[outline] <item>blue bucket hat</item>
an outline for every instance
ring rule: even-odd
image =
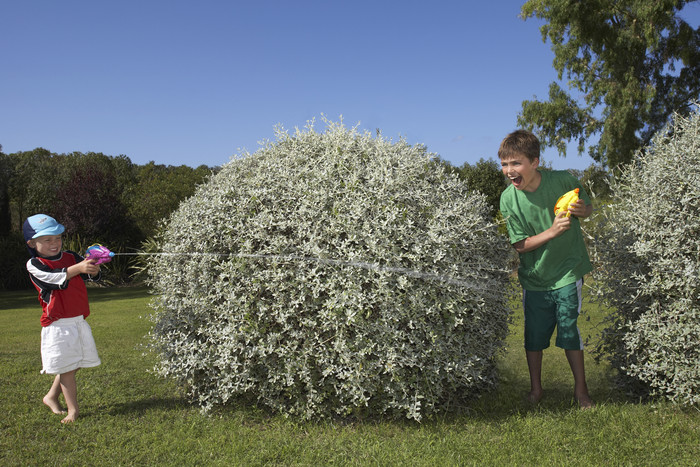
[[[38,237],[52,235],[60,235],[65,231],[65,227],[57,222],[54,218],[45,214],[37,214],[27,218],[23,225],[23,233],[25,242]],[[32,249],[28,247],[32,256],[36,256],[36,252]]]
[[[23,226],[23,232],[25,240],[26,241],[42,236],[55,235],[60,235],[65,231],[65,227],[50,216],[43,214],[37,214],[27,218]]]

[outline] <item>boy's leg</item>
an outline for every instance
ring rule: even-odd
[[[557,319],[557,346],[564,349],[574,377],[574,397],[579,404],[581,408],[589,408],[593,406],[588,391],[585,375],[583,343],[577,324],[578,317],[582,307],[582,291],[583,281],[582,279],[573,284],[556,290],[558,306]]]
[[[590,408],[594,405],[589,395],[585,376],[584,355],[582,350],[566,350],[565,352],[573,374],[574,380],[574,397],[582,409]]]
[[[66,403],[68,410],[68,415],[60,422],[65,423],[69,423],[75,421],[78,415],[77,393],[76,374],[77,370],[74,370],[60,375],[60,384]]]
[[[530,377],[531,389],[526,398],[532,403],[537,403],[542,398],[543,392],[541,380],[543,349],[548,348],[550,340],[556,325],[556,309],[548,296],[548,292],[523,290],[524,319],[524,336],[526,355]]]
[[[526,357],[530,376],[531,390],[527,397],[527,400],[532,403],[538,403],[542,397],[543,391],[541,381],[541,376],[543,353],[542,351],[526,351]]]
[[[59,401],[59,397],[61,393],[60,375],[56,375],[54,379],[51,387],[47,394],[43,398],[43,403],[51,409],[53,413],[58,414],[64,414],[67,412],[61,406]]]

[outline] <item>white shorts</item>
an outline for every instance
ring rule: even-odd
[[[55,374],[63,374],[79,368],[97,367],[101,362],[98,355],[96,347],[89,324],[84,320],[83,316],[69,318],[58,319],[50,325],[42,328],[41,339],[42,373]]]

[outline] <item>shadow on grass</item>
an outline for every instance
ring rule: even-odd
[[[12,291],[0,291],[0,310],[12,309],[35,308],[38,306],[37,291],[33,288],[29,288],[27,289]]]
[[[109,415],[134,415],[143,414],[150,411],[172,411],[186,409],[193,407],[186,399],[175,397],[170,398],[151,398],[116,404],[109,409]]]
[[[149,296],[149,289],[145,286],[112,286],[108,287],[91,287],[88,289],[89,297],[91,302],[98,302],[116,300],[124,300],[148,298]]]
[[[428,424],[436,422],[452,424],[462,422],[466,419],[488,423],[500,423],[508,420],[515,416],[525,416],[529,414],[563,414],[579,408],[568,388],[553,388],[545,391],[543,398],[539,403],[533,404],[526,400],[527,390],[515,391],[511,388],[497,388],[492,391],[481,395],[465,405],[451,408],[442,413],[435,414],[428,419],[423,421],[422,424]]]
[[[91,302],[97,302],[115,300],[124,300],[149,298],[149,289],[145,286],[127,286],[117,287],[118,286],[106,287],[90,286],[88,289],[89,298]],[[37,301],[37,291],[33,288],[13,291],[0,291],[0,310],[12,309],[35,308],[38,306]]]
[[[247,426],[265,426],[285,420],[290,423],[341,426],[362,426],[369,427],[380,424],[388,424],[398,427],[439,427],[443,425],[459,425],[472,422],[494,424],[506,423],[514,417],[545,416],[559,417],[580,410],[573,397],[572,388],[568,385],[545,387],[543,399],[537,405],[526,401],[527,388],[523,379],[506,383],[471,399],[451,406],[445,411],[434,413],[424,419],[419,423],[402,417],[368,416],[333,417],[324,420],[291,422],[278,413],[266,407],[256,404],[251,398],[243,397],[236,398],[227,405],[214,407],[210,413],[218,418],[237,419]],[[106,411],[113,416],[133,416],[144,415],[150,412],[199,412],[200,407],[187,400],[184,396],[176,397],[154,397],[113,404]],[[605,388],[599,388],[590,392],[597,405],[624,404],[637,404],[641,400],[630,397],[617,389],[609,391]]]

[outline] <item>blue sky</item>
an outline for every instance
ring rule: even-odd
[[[221,165],[244,150],[255,152],[262,140],[273,139],[276,123],[292,130],[315,118],[317,131],[324,130],[321,116],[372,131],[379,128],[384,136],[422,145],[456,165],[495,157],[502,136],[514,129],[522,100],[546,96],[549,83],[556,78],[550,44],[542,43],[538,20],[518,18],[522,1],[364,1],[224,1],[122,0],[117,2],[32,0],[3,2],[0,8],[0,143],[5,154],[42,147],[57,153],[96,151],[115,156],[124,154],[136,163]],[[573,146],[568,158],[560,158],[554,150],[546,150],[543,158],[555,168],[585,168],[593,162],[588,156],[579,157]],[[700,9],[692,4],[690,14],[700,19]]]

